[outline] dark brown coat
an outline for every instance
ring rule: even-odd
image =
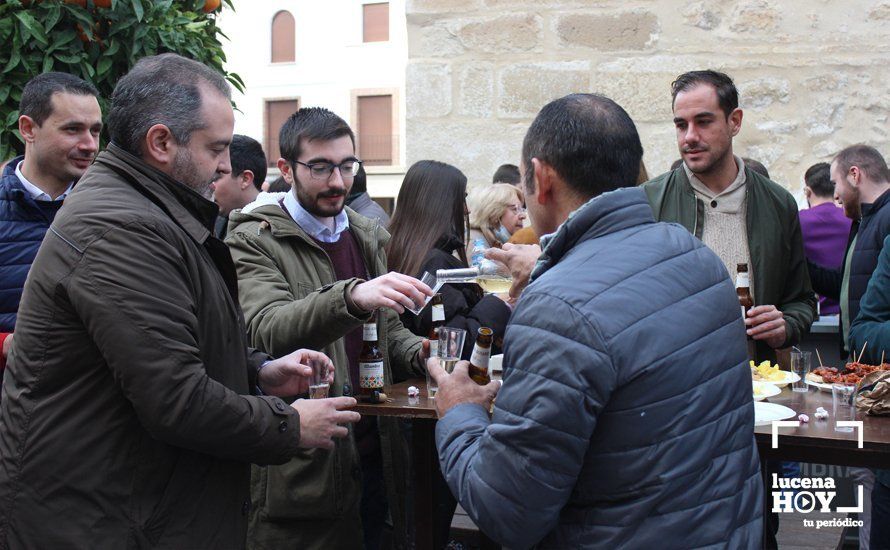
[[[234,268],[226,247],[209,233],[217,208],[191,190],[112,145],[87,172],[55,220],[42,245],[25,288],[12,356],[4,380],[0,424],[0,548],[233,548],[244,547],[249,500],[249,463],[284,463],[297,452],[300,418],[279,398],[250,396],[258,365],[269,356],[247,351],[245,326],[238,302]]]

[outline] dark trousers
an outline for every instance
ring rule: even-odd
[[[872,514],[871,525],[870,546],[871,550],[886,550],[890,549],[890,488],[879,481],[876,480],[871,494],[872,504]]]
[[[380,550],[381,542],[388,509],[383,471],[382,456],[379,448],[377,452],[361,457],[362,475],[362,495],[360,511],[361,515],[363,534],[364,550]]]

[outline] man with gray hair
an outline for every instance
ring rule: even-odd
[[[108,119],[111,143],[80,181],[46,234],[25,288],[4,386],[0,423],[0,548],[96,547],[233,548],[244,546],[249,505],[249,463],[283,463],[307,447],[334,448],[333,438],[348,435],[342,424],[358,421],[358,413],[339,410],[354,404],[354,399],[298,400],[291,406],[277,396],[305,395],[312,361],[332,380],[333,366],[324,354],[300,349],[277,360],[247,348],[234,268],[227,247],[210,233],[219,208],[204,197],[214,177],[230,172],[229,148],[234,122],[228,85],[220,75],[201,64],[171,53],[140,60],[116,87]]]

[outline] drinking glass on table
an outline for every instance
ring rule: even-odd
[[[329,389],[329,383],[327,380],[327,364],[325,361],[310,359],[309,364],[312,370],[310,377],[309,396],[310,399],[323,399],[328,397]]]
[[[855,389],[855,385],[840,383],[834,383],[832,386],[832,394],[833,414],[836,421],[853,421],[856,417],[856,410],[853,401],[853,394]],[[844,432],[851,432],[855,429],[851,426],[839,426],[835,425],[835,431]]]
[[[799,376],[799,380],[792,383],[792,391],[804,393],[808,392],[808,386],[806,382],[806,376],[810,373],[812,353],[808,351],[802,351],[795,348],[790,355],[791,372]]]
[[[456,363],[460,358],[467,332],[463,329],[450,327],[440,327],[438,330],[438,358],[443,369],[450,374]],[[438,389],[435,380],[426,372],[427,394],[430,398],[434,398]]]

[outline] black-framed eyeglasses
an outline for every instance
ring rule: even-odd
[[[294,160],[295,163],[307,167],[310,171],[312,178],[316,179],[327,180],[332,175],[334,168],[338,169],[343,179],[352,179],[359,172],[362,162],[357,159],[347,159],[339,164],[323,161],[308,163]]]

